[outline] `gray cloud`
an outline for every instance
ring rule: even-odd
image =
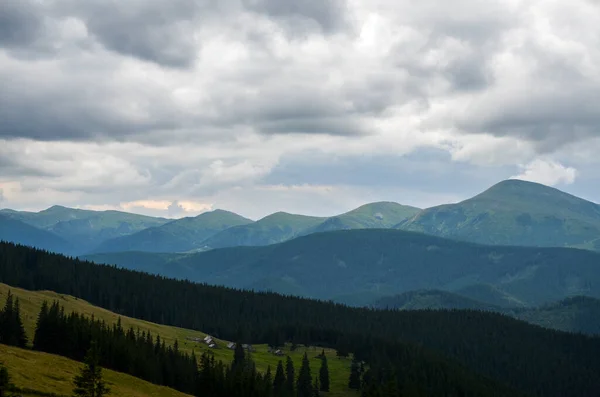
[[[0,45],[12,48],[30,45],[41,34],[43,21],[38,8],[32,0],[7,0],[0,9]]]
[[[65,14],[74,14],[84,21],[90,33],[94,36],[108,49],[130,56],[172,67],[187,67],[196,59],[198,49],[194,34],[194,26],[204,9],[212,7],[211,2],[192,2],[183,0],[146,2],[140,1],[131,1],[122,3],[92,0],[84,2],[77,1],[68,3],[68,8],[64,9]]]
[[[600,21],[587,0],[576,0],[566,5],[536,0],[510,5],[503,1],[397,1],[236,0],[191,2],[186,0],[129,1],[122,4],[98,0],[10,1],[0,11],[0,144],[0,183],[20,184],[23,197],[33,200],[41,188],[54,192],[46,199],[69,200],[76,196],[94,204],[155,198],[169,202],[191,198],[230,201],[235,189],[268,198],[259,184],[342,184],[390,191],[395,174],[410,166],[427,174],[427,185],[453,179],[422,167],[424,163],[467,175],[452,193],[464,192],[469,181],[487,185],[493,179],[517,174],[514,164],[527,164],[540,154],[567,167],[586,168],[557,152],[600,135]],[[440,159],[418,152],[423,161],[399,160],[396,155],[427,146],[446,149],[454,157]],[[472,175],[472,165],[488,155],[507,167],[484,172],[485,184]],[[418,172],[404,175],[401,183],[426,189]],[[287,157],[300,154],[319,166],[295,163]],[[281,202],[298,190],[280,194]],[[314,152],[323,152],[323,159],[314,158]]]
[[[315,25],[321,30],[326,33],[333,33],[348,28],[349,21],[347,15],[347,2],[344,0],[305,0],[289,1],[267,0],[242,0],[243,4],[250,10],[276,18],[284,22],[290,33],[303,34],[312,31]]]

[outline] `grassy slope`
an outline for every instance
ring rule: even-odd
[[[62,396],[70,396],[73,388],[72,379],[79,373],[82,363],[59,356],[12,347],[0,344],[0,359],[8,369],[13,383],[17,388],[47,393],[52,393]],[[111,390],[110,396],[117,397],[183,397],[187,395],[166,387],[158,386],[129,375],[109,370],[103,370],[103,376]]]
[[[404,230],[424,232],[429,234],[486,244],[541,246],[567,246],[600,250],[600,205],[579,198],[549,187],[534,183],[516,180],[508,180],[497,184],[479,195],[459,203],[439,206],[424,210],[412,218],[400,223],[397,227]]]
[[[187,338],[202,338],[206,335],[201,332],[157,324],[118,315],[114,313],[92,305],[83,300],[49,291],[31,291],[10,287],[5,284],[0,283],[0,305],[4,302],[9,289],[20,300],[23,320],[28,336],[32,340],[37,316],[44,300],[50,301],[57,300],[64,306],[67,313],[73,311],[104,320],[108,323],[115,323],[120,316],[124,328],[133,327],[144,331],[150,331],[154,336],[159,335],[166,343],[171,344],[178,339],[181,350],[190,352],[194,350],[197,355],[206,350],[211,350],[216,358],[228,362],[233,359],[233,351],[225,348],[215,349],[208,349],[205,345],[188,340]],[[335,350],[325,349],[328,361],[331,383],[331,391],[330,396],[353,396],[352,392],[347,387],[351,360],[337,358]],[[274,371],[280,358],[269,353],[267,345],[256,345],[252,357],[260,370],[266,370],[268,366]],[[286,345],[285,352],[293,359],[297,372],[300,367],[303,354],[306,350],[311,358],[319,354],[322,350],[312,347],[307,349],[299,348],[292,353]],[[311,369],[313,376],[318,373],[320,362],[315,359],[311,359]],[[226,341],[220,341],[219,346],[226,346]]]
[[[390,228],[408,218],[413,216],[418,213],[420,209],[391,202],[378,202],[364,205],[346,213],[329,218],[324,222],[312,228],[307,230],[304,234],[329,231],[354,229],[375,228]]]

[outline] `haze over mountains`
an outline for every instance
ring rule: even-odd
[[[369,305],[382,306],[387,298],[400,308],[470,308],[500,311],[548,305],[575,296],[600,297],[600,253],[594,252],[600,250],[600,206],[544,185],[516,180],[509,180],[497,184],[479,195],[459,203],[444,205],[423,210],[390,202],[371,203],[340,215],[324,218],[278,212],[255,221],[227,211],[216,210],[194,217],[170,220],[112,211],[97,212],[55,207],[36,213],[3,210],[0,214],[0,238],[59,252],[79,255],[98,263],[106,263],[176,278],[227,286],[333,300],[356,306]]]

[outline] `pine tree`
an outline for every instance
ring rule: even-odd
[[[22,320],[21,320],[19,299],[17,298],[14,304],[14,311],[13,315],[14,319],[13,319],[15,328],[14,332],[15,332],[16,345],[19,347],[24,348],[26,347],[28,341],[24,326]]]
[[[237,369],[241,368],[244,366],[245,360],[245,352],[243,347],[241,343],[236,343],[235,349],[234,352],[234,357],[232,365],[232,368]]]
[[[288,395],[293,397],[295,394],[295,372],[294,365],[292,359],[288,356],[287,355],[286,368],[286,390]]]
[[[0,397],[2,397],[6,396],[10,383],[10,377],[7,368],[0,364]]]
[[[349,381],[349,387],[350,389],[359,390],[361,386],[360,371],[360,367],[357,361],[353,359],[351,366],[351,371]]]
[[[315,378],[313,388],[313,396],[316,397],[320,397],[320,390],[321,388],[319,384],[319,380],[316,376]]]
[[[321,359],[321,365],[319,374],[320,386],[320,391],[329,392],[330,386],[329,373],[327,359],[325,355],[323,355]]]
[[[297,397],[312,397],[313,391],[312,382],[312,378],[311,374],[309,361],[306,353],[305,353],[302,360],[302,364],[300,370],[297,382]]]
[[[271,369],[270,364],[267,369],[267,371],[263,379],[264,387],[263,391],[262,392],[265,397],[269,397],[273,395],[272,390],[273,392],[273,381]]]
[[[45,327],[46,323],[45,323],[48,316],[49,309],[48,302],[44,301],[37,319],[36,326],[33,343],[33,348],[39,351],[44,344],[46,335]]]
[[[277,367],[275,377],[273,383],[273,393],[274,397],[284,397],[286,394],[286,378],[284,372],[283,364],[281,360],[280,360]]]
[[[101,397],[107,395],[110,391],[106,385],[102,378],[102,369],[99,364],[99,352],[96,342],[92,342],[92,345],[86,355],[84,363],[85,365],[81,370],[80,374],[74,378],[74,383],[75,387],[73,391],[74,396],[81,397]]]
[[[15,330],[14,318],[13,309],[13,295],[9,289],[7,297],[4,308],[0,312],[0,343],[8,345],[16,345]]]

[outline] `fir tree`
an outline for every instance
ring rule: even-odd
[[[318,378],[316,376],[315,379],[313,387],[313,396],[316,397],[320,397],[320,391],[321,387],[320,387]]]
[[[85,365],[81,370],[80,374],[74,378],[74,383],[75,387],[73,391],[74,396],[81,397],[101,397],[107,395],[110,391],[106,385],[102,378],[102,369],[99,364],[100,357],[97,345],[94,341],[92,344],[86,355],[84,363]]]
[[[234,353],[234,360],[233,358],[232,368],[241,368],[244,366],[245,360],[245,352],[243,347],[241,343],[236,343]]]
[[[312,397],[313,393],[312,380],[309,361],[306,352],[303,357],[301,366],[297,382],[297,397]]]
[[[294,365],[292,359],[288,356],[287,355],[286,368],[286,390],[288,395],[290,396],[294,396],[295,394],[295,370]]]
[[[0,397],[2,397],[6,396],[10,383],[10,377],[7,368],[0,364]]]
[[[273,393],[274,397],[284,397],[286,394],[286,378],[284,372],[283,364],[281,360],[278,363],[273,384]]]
[[[27,344],[28,340],[23,323],[21,319],[19,298],[16,298],[14,306],[14,312],[13,314],[14,318],[13,320],[15,324],[15,332],[16,344],[18,347],[25,348]]]
[[[319,373],[320,387],[320,391],[329,392],[330,387],[330,383],[328,366],[327,359],[325,355],[323,355],[321,359],[321,365]]]
[[[351,371],[349,381],[349,387],[350,389],[359,390],[361,386],[360,371],[360,367],[357,361],[353,359],[351,366]]]

